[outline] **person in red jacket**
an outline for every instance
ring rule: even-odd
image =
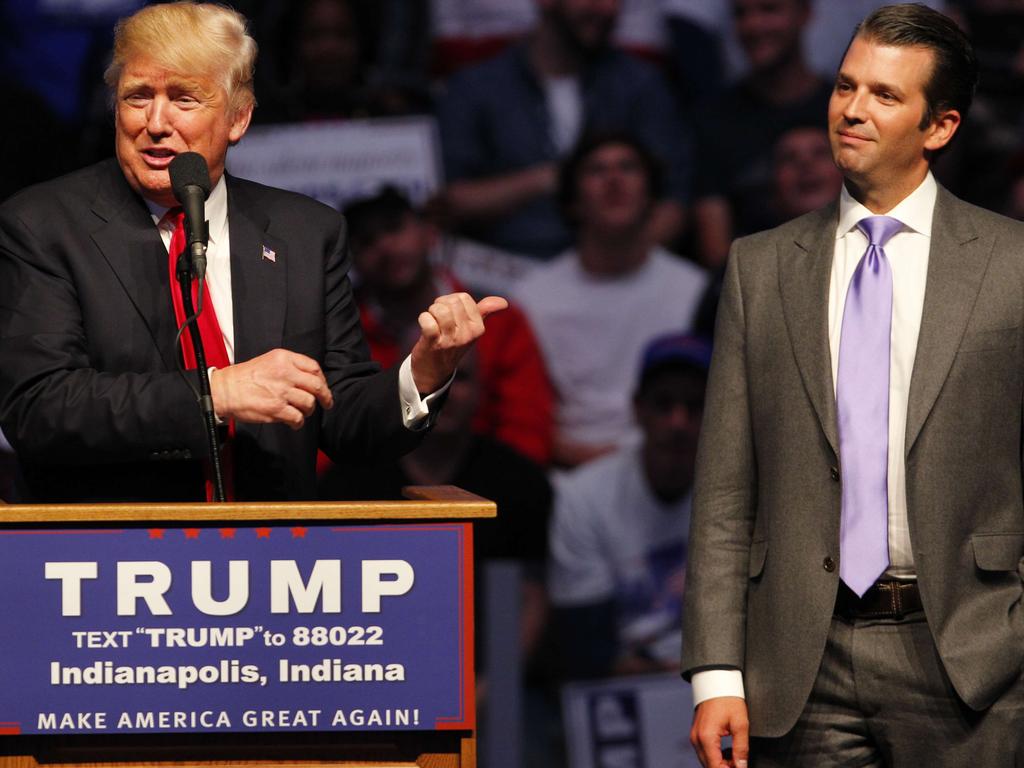
[[[415,211],[408,198],[389,186],[376,195],[350,204],[345,210],[357,275],[357,293],[361,318],[373,359],[386,366],[401,359],[418,333],[417,316],[428,307],[438,289],[464,290],[447,270],[431,262],[429,256],[437,240],[437,230]],[[553,435],[552,415],[553,394],[538,345],[523,313],[514,307],[488,319],[488,333],[480,340],[478,352],[482,397],[472,425],[478,433],[492,436],[543,466],[550,461]]]

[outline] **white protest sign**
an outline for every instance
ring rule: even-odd
[[[672,673],[615,678],[592,682],[570,683],[562,689],[562,703],[570,768],[699,768],[700,764],[689,742],[693,706],[690,686],[677,675]]]
[[[397,187],[419,206],[441,186],[441,167],[436,123],[431,116],[337,121],[279,125],[257,126],[250,129],[240,143],[228,152],[227,170],[235,176],[302,193],[338,208],[352,200],[373,195],[387,184]]]

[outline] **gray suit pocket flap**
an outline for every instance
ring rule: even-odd
[[[981,570],[992,571],[1013,571],[1018,569],[1021,559],[1024,554],[1024,533],[993,533],[991,534],[974,534],[971,538],[976,564]]]
[[[960,352],[972,352],[1004,348],[1014,347],[1020,335],[1020,330],[1015,327],[969,332],[965,334],[960,346]]]
[[[748,570],[748,574],[749,578],[756,578],[762,573],[766,558],[768,541],[763,539],[751,541],[750,556]]]

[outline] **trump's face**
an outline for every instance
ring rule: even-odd
[[[212,185],[222,176],[228,146],[242,138],[249,124],[251,106],[233,113],[229,110],[227,93],[212,77],[171,72],[144,58],[133,58],[126,63],[117,85],[115,114],[116,154],[123,173],[134,190],[147,199],[164,206],[173,206],[175,202],[171,189],[168,167],[178,153],[193,151],[203,155],[209,167]]]

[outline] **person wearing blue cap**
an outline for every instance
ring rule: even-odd
[[[641,444],[628,446],[566,474],[557,481],[555,511],[551,528],[549,590],[555,609],[554,620],[565,676],[577,678],[661,671],[678,668],[679,632],[692,481],[711,347],[709,340],[689,333],[656,337],[644,349],[633,399],[634,415],[642,434]]]

